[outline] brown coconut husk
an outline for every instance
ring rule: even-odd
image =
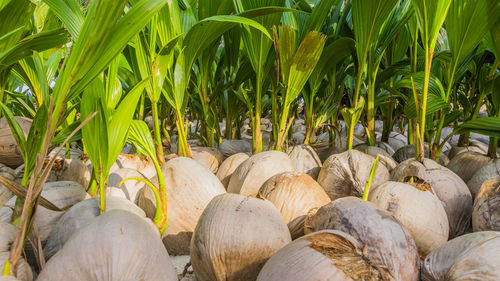
[[[422,256],[426,256],[435,249],[447,242],[449,234],[449,227],[446,213],[439,199],[434,193],[429,185],[424,182],[411,184],[389,181],[378,186],[370,191],[368,199],[379,207],[387,211],[396,217],[400,223],[406,227],[413,237],[419,253]]]
[[[330,202],[330,199],[322,187],[307,174],[303,173],[290,172],[286,172],[274,176],[267,180],[260,189],[258,196],[271,201],[280,212],[288,226],[293,240],[304,235],[304,220],[309,210],[313,208],[318,208]]]
[[[388,212],[379,208],[373,203],[364,201],[356,197],[345,197],[336,200],[320,208],[310,219],[310,226],[312,226],[312,231],[317,231],[325,229],[333,229],[345,232],[353,236],[361,245],[364,254],[377,268],[384,269],[380,271],[383,280],[418,280],[419,274],[419,258],[417,248],[411,235],[407,229],[397,221],[397,219]]]
[[[266,180],[275,175],[284,172],[292,171],[294,170],[292,162],[287,154],[279,151],[265,151],[252,156],[239,165],[232,175],[227,190],[230,193],[235,193],[247,196],[256,196],[260,188]]]
[[[482,186],[475,200],[473,209],[472,214],[472,223],[474,231],[482,231],[489,230],[500,231],[500,177],[498,178],[486,181]]]
[[[455,263],[458,258],[464,254],[470,251],[470,249],[492,238],[500,237],[500,232],[488,231],[483,231],[481,232],[476,232],[460,236],[449,241],[445,244],[434,251],[426,257],[422,264],[422,272],[421,276],[423,281],[444,281],[446,275],[450,269]],[[477,280],[486,280],[484,279],[474,279]]]
[[[331,200],[348,196],[362,196],[365,184],[367,182],[372,166],[376,159],[370,155],[364,153],[357,150],[350,150],[339,154],[335,154],[329,157],[324,163],[318,176],[318,182],[325,190]],[[389,173],[385,165],[379,164],[376,171],[372,186],[373,188],[389,179]]]
[[[291,241],[290,233],[280,214],[270,201],[234,194],[222,194],[217,196],[208,204],[198,222],[192,238],[190,255],[193,268],[197,277],[201,280],[249,280],[255,280],[265,262],[277,251]]]
[[[491,179],[495,178],[500,177],[500,159],[496,159],[479,169],[471,178],[467,183],[468,187],[474,199],[479,191],[483,183]]]
[[[251,152],[251,144],[252,143],[247,140],[224,140],[219,144],[218,148],[221,153],[226,157],[232,156],[232,155],[240,153],[247,153]]]
[[[476,152],[468,151],[463,153],[458,154],[456,157],[452,158],[447,167],[449,169],[455,173],[459,176],[466,182],[468,182],[476,172],[484,166],[490,163],[492,160],[491,158],[483,154]]]
[[[46,266],[40,273],[38,281],[49,281],[68,280],[68,278],[76,278],[81,281],[89,281],[98,280],[102,281],[123,280],[148,280],[152,281],[177,280],[177,275],[167,252],[163,247],[158,230],[149,219],[143,218],[127,211],[119,210],[111,210],[96,218],[73,234],[61,250],[47,262]]]
[[[214,173],[216,173],[221,163],[223,162],[224,158],[223,154],[216,148],[210,147],[191,147],[192,155],[192,159],[194,160]]]
[[[189,246],[192,234],[203,211],[210,201],[217,195],[225,193],[224,187],[215,175],[210,171],[191,158],[179,157],[168,161],[161,168],[164,177],[167,194],[167,200],[169,223],[163,235],[163,241],[169,253],[176,255],[184,255],[189,253]],[[144,187],[139,193],[137,199],[137,203],[146,213],[149,218],[154,218],[156,207],[156,202],[152,192],[149,187]]]
[[[234,172],[239,166],[242,163],[250,157],[248,153],[237,153],[230,156],[223,161],[218,170],[216,175],[218,179],[219,179],[226,189],[227,189],[231,177]]]
[[[18,148],[9,126],[5,118],[0,118],[0,163],[12,167],[16,167],[25,162]],[[15,117],[16,120],[24,133],[25,137],[27,136],[32,123],[31,119],[23,117]]]
[[[305,236],[290,243],[281,249],[268,260],[257,277],[257,281],[278,281],[285,280],[292,281],[315,280],[328,280],[345,281],[364,280],[369,281],[382,280],[380,272],[382,269],[377,268],[375,264],[371,263],[365,255],[359,242],[351,236],[341,231],[329,230],[322,230]]]
[[[294,146],[288,154],[293,164],[294,168],[296,172],[305,173],[312,177],[313,179],[317,179],[320,170],[322,165],[322,163],[319,157],[313,148],[308,145],[303,144]]]
[[[423,164],[414,159],[409,159],[399,164],[391,173],[391,179],[394,181],[403,181],[408,177],[416,177],[422,179],[431,185],[434,192],[440,200],[447,214],[449,226],[449,239],[458,236],[466,232],[469,228],[472,209],[472,198],[469,190],[467,186],[461,178],[450,170],[438,164],[434,161],[430,159],[425,159]]]

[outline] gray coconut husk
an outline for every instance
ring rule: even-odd
[[[95,218],[99,216],[99,198],[89,198],[74,205],[64,214],[60,218],[57,223],[53,228],[51,233],[43,250],[45,257],[48,259],[58,252],[65,244],[72,235],[76,231],[90,222]],[[124,210],[135,214],[142,217],[146,217],[144,211],[131,202],[123,198],[111,197],[106,197],[106,207],[107,211],[116,210]]]
[[[224,158],[223,154],[216,148],[210,147],[191,147],[192,155],[192,159],[194,160],[211,171],[215,174],[218,169],[220,164],[223,162]]]
[[[165,232],[163,234],[163,241],[169,253],[176,255],[184,255],[189,253],[189,245],[192,233],[196,226],[198,220],[204,209],[215,196],[226,192],[223,185],[213,173],[192,159],[184,157],[178,157],[166,162],[161,169],[164,177],[167,194],[167,199],[169,222]],[[149,218],[154,218],[156,207],[156,202],[153,194],[149,187],[145,187],[139,192],[137,203],[146,213]]]
[[[400,163],[406,161],[406,160],[415,158],[416,155],[415,146],[414,144],[409,144],[397,150],[393,155],[393,159],[398,162]],[[447,166],[450,160],[449,159],[446,155],[447,154],[442,153],[439,158],[439,164],[445,166]],[[424,156],[428,158],[430,154],[429,153],[429,147],[427,143],[424,146]]]
[[[263,183],[271,177],[277,174],[294,170],[292,162],[287,154],[279,151],[266,151],[254,155],[240,164],[238,168],[235,170],[230,179],[227,191],[230,193],[235,193],[247,196],[256,196]]]
[[[286,172],[274,176],[267,180],[260,189],[258,196],[271,201],[281,214],[291,233],[292,240],[304,235],[304,221],[309,210],[313,208],[318,208],[330,202],[330,199],[322,187],[307,174],[303,173],[290,172]]]
[[[10,251],[11,246],[14,241],[17,231],[17,227],[9,223],[4,222],[0,222],[0,252],[6,252]]]
[[[488,180],[500,177],[500,159],[496,159],[479,169],[471,178],[467,183],[468,187],[474,199],[475,198],[481,187],[483,183]]]
[[[385,142],[377,141],[374,146],[379,148],[385,151],[387,155],[392,157],[392,156],[395,152],[395,151],[389,144]],[[370,146],[366,143],[364,143],[362,144],[356,145],[354,148],[359,150],[362,151],[367,147],[369,147]]]
[[[222,194],[217,196],[208,204],[198,222],[192,238],[190,255],[193,268],[197,277],[201,280],[228,280],[255,280],[264,263],[277,251],[291,241],[290,233],[280,214],[270,201],[235,194]]]
[[[500,237],[500,232],[490,231],[483,231],[481,232],[476,232],[463,235],[453,239],[434,251],[426,257],[422,264],[422,272],[421,276],[423,281],[439,281],[450,280],[448,279],[444,279],[450,269],[455,263],[459,257],[468,252],[473,248],[483,242],[496,237]],[[473,279],[476,280],[486,280],[484,279]]]
[[[12,276],[0,276],[0,281],[22,281]]]
[[[430,159],[425,159],[423,164],[414,159],[409,159],[399,164],[391,173],[391,180],[396,181],[403,182],[409,177],[416,177],[421,179],[430,184],[434,192],[440,200],[447,214],[449,226],[450,225],[449,238],[453,238],[466,232],[469,228],[472,209],[472,196],[467,186],[460,177],[447,168],[442,166]]]
[[[85,187],[87,187],[90,181],[91,175],[91,171],[83,161],[79,159],[57,159],[48,177],[47,182],[66,181],[73,181],[78,183]]]
[[[369,259],[371,263],[382,269],[380,272],[382,280],[418,280],[419,274],[419,258],[417,248],[411,235],[407,229],[397,221],[397,219],[388,212],[379,208],[373,203],[364,201],[356,197],[345,197],[336,200],[320,208],[314,215],[307,218],[305,233],[313,232],[325,229],[332,229],[342,231],[354,237],[361,245],[364,255]]]
[[[369,194],[368,200],[376,205],[392,214],[401,224],[405,226],[412,235],[414,239],[420,255],[425,256],[448,241],[449,231],[448,219],[445,211],[439,199],[434,193],[431,186],[423,182],[411,184],[389,181],[374,188]]]
[[[382,164],[387,168],[389,172],[396,167],[398,163],[397,163],[387,151],[382,148],[375,146],[369,146],[365,144],[361,145],[359,145],[354,148],[355,149],[372,156],[375,157],[379,156],[379,160],[381,164]]]
[[[21,281],[33,281],[33,273],[31,268],[27,262],[22,258],[18,261],[17,268],[17,279]],[[5,252],[0,252],[0,268],[4,268],[6,261],[9,259],[10,253],[9,251]]]
[[[467,183],[477,171],[484,166],[490,163],[492,160],[491,158],[483,154],[476,152],[471,151],[467,151],[457,155],[453,158],[451,160],[447,166],[447,168],[454,172],[459,176]]]
[[[347,196],[356,196],[361,197],[363,193],[364,187],[368,179],[372,166],[375,161],[375,157],[356,150],[351,150],[338,154],[331,155],[324,163],[318,176],[318,182],[325,190],[331,200]],[[372,186],[374,187],[381,184],[389,179],[389,173],[385,165],[379,164],[376,171]]]
[[[111,210],[96,218],[73,234],[61,250],[47,262],[46,266],[40,273],[38,281],[49,281],[68,280],[68,278],[77,278],[81,281],[91,281],[95,280],[106,281],[131,280],[146,280],[150,281],[177,280],[177,275],[167,252],[163,247],[158,230],[150,220],[127,211],[119,210]]]
[[[301,145],[297,145],[292,148],[288,154],[291,160],[293,165],[296,172],[309,174],[314,180],[315,178],[316,180],[322,165],[322,163],[319,157],[313,148],[308,145],[303,144]]]
[[[231,177],[234,172],[238,167],[238,166],[250,157],[248,153],[244,153],[240,152],[242,153],[237,153],[230,156],[223,161],[218,170],[216,175],[218,179],[219,179],[226,189],[227,189]]]
[[[0,118],[0,163],[12,167],[16,167],[25,162],[10,129],[7,122],[4,118]],[[31,119],[23,117],[15,117],[16,121],[20,126],[26,138],[28,134],[32,123]]]
[[[252,143],[247,140],[224,140],[219,144],[218,148],[221,153],[226,157],[239,153],[246,153],[251,152],[251,144]]]
[[[13,193],[6,187],[2,184],[0,182],[0,207],[4,205],[7,202],[13,197]],[[0,176],[4,177],[10,180],[15,180],[15,175],[14,170],[2,164],[0,164]]]
[[[138,171],[132,169],[126,168],[122,168],[124,169],[119,169],[114,172],[109,174],[108,183],[108,194],[110,193],[117,197],[121,197],[135,203],[137,199],[137,194],[142,188],[146,186],[146,183],[136,180],[126,180],[120,187],[120,183],[124,180],[131,177],[135,177],[145,179],[144,175]]]
[[[474,231],[480,231],[489,230],[500,231],[500,176],[498,178],[486,181],[482,186],[475,200],[473,209],[472,214],[472,223]]]
[[[457,146],[453,146],[448,154],[448,158],[452,159],[459,154],[465,152],[470,151],[475,152],[486,155],[488,151],[488,145],[476,140],[470,140],[469,144],[470,145],[465,147]]]
[[[10,218],[11,218],[13,212],[11,208],[7,207],[1,207],[0,210],[0,222],[6,222],[6,223],[10,222]]]
[[[371,263],[368,257],[366,257],[359,242],[349,234],[340,231],[332,230],[321,230],[307,235],[288,244],[273,255],[266,263],[259,274],[257,281],[280,281],[284,280],[291,281],[317,280],[344,281],[364,280],[369,281],[375,281],[382,280],[380,272],[384,269],[379,269],[376,264]]]
[[[390,131],[389,137],[388,144],[392,147],[394,151],[396,151],[402,147],[408,145],[408,140],[406,136],[397,132],[392,131],[391,133]]]

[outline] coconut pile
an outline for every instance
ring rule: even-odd
[[[408,145],[405,135],[393,132],[388,143],[378,142],[376,146],[360,144],[348,152],[342,145],[324,150],[304,144],[290,145],[285,152],[269,150],[254,155],[250,154],[251,145],[245,140],[225,140],[216,148],[192,147],[193,158],[169,156],[161,168],[167,190],[168,226],[162,235],[153,223],[156,207],[155,195],[142,181],[130,180],[120,185],[123,179],[133,177],[159,182],[152,162],[136,154],[121,154],[111,169],[108,184],[105,213],[99,216],[99,198],[87,194],[92,165],[78,150],[59,156],[41,195],[63,211],[55,211],[39,206],[33,218],[43,252],[43,263],[36,255],[35,247],[28,241],[18,269],[17,279],[3,276],[0,280],[42,281],[73,280],[90,281],[149,280],[186,280],[212,281],[226,280],[293,281],[316,280],[386,280],[403,281],[500,280],[500,160],[490,158],[478,149],[463,149],[451,145],[439,162],[427,159],[422,163],[414,159],[414,146]],[[0,265],[2,269],[9,256],[10,248],[18,230],[12,223],[17,197],[0,183]],[[23,174],[23,162],[14,144],[0,148],[0,176],[19,182]],[[380,160],[366,201],[361,198],[377,155]],[[6,132],[0,138],[12,142]]]

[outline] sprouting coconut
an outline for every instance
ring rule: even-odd
[[[144,179],[144,176],[138,171],[132,169],[126,168],[122,168],[124,169],[119,169],[109,175],[108,184],[108,191],[113,190],[112,193],[114,196],[126,198],[128,200],[135,203],[136,202],[137,194],[145,185],[144,182],[132,179],[124,181],[122,185],[119,184],[124,180],[133,177],[137,178]]]
[[[110,174],[118,170],[123,168],[127,168],[135,170],[140,172],[144,177],[149,179],[156,176],[156,171],[152,162],[146,157],[140,157],[134,154],[120,154],[115,162],[110,169]]]
[[[488,151],[488,145],[487,145],[482,142],[475,140],[470,140],[469,144],[470,145],[465,147],[457,146],[453,146],[450,150],[448,156],[451,160],[452,159],[458,155],[458,154],[470,151],[471,152],[475,152],[486,155]]]
[[[416,177],[421,179],[430,184],[434,192],[440,200],[447,214],[450,229],[449,234],[449,239],[458,236],[466,232],[470,226],[470,221],[472,209],[472,198],[469,190],[467,186],[461,178],[450,170],[442,166],[430,159],[425,159],[423,164],[414,159],[410,159],[401,163],[392,171],[391,176],[392,180],[401,182],[410,177]]]
[[[91,176],[91,172],[83,161],[79,159],[57,159],[53,167],[47,180],[48,182],[63,181],[73,181],[78,183],[85,187],[87,187],[90,181]]]
[[[10,252],[10,248],[16,236],[18,228],[13,225],[5,222],[0,222],[0,269],[3,269],[6,261],[9,259]],[[33,281],[33,274],[30,266],[26,263],[24,259],[21,259],[18,265],[18,279],[21,281]]]
[[[468,187],[474,199],[479,191],[483,183],[491,179],[495,178],[500,177],[500,159],[496,159],[479,169],[471,178],[467,183]]]
[[[164,177],[167,194],[167,201],[169,222],[165,232],[163,234],[163,240],[169,253],[176,255],[183,255],[189,253],[189,245],[192,233],[196,225],[201,214],[210,201],[217,195],[225,193],[224,187],[216,176],[209,170],[201,165],[193,159],[184,157],[179,157],[168,161],[162,166],[162,172]],[[137,203],[146,213],[148,217],[154,218],[156,207],[156,202],[153,194],[149,187],[145,187],[139,192]]]
[[[300,237],[304,234],[304,220],[309,210],[313,208],[318,208],[330,202],[330,199],[322,187],[307,174],[303,173],[290,172],[286,172],[274,176],[267,180],[260,189],[258,196],[266,199],[272,202],[280,212],[288,226],[293,239]]]
[[[332,229],[342,231],[354,237],[360,244],[364,254],[372,263],[385,270],[381,272],[382,280],[418,280],[419,270],[419,258],[417,248],[411,235],[407,229],[397,221],[397,219],[388,212],[378,207],[373,203],[364,201],[359,198],[351,196],[337,199],[322,207],[312,216],[307,218],[305,231],[308,233],[326,229]]]
[[[475,200],[473,209],[472,214],[472,223],[474,231],[478,231],[491,230],[500,231],[500,177],[484,182]]]
[[[320,280],[351,281],[359,280],[374,281],[382,280],[381,273],[384,269],[373,263],[364,255],[361,244],[353,237],[343,232],[334,230],[323,230],[309,234],[290,243],[274,254],[266,263],[259,274],[257,281],[278,281],[285,280],[289,281]]]
[[[218,148],[221,153],[226,157],[239,153],[246,153],[251,152],[251,142],[250,142],[246,140],[224,140],[219,144]]]
[[[44,254],[47,259],[51,257],[60,250],[72,235],[75,232],[83,226],[87,224],[99,215],[99,205],[98,198],[89,198],[76,204],[60,217],[53,229],[43,250]],[[146,217],[144,211],[128,200],[122,198],[112,197],[106,197],[106,207],[107,211],[116,210],[124,210],[135,214],[142,217]]]
[[[467,183],[477,171],[484,166],[490,163],[492,159],[486,155],[471,151],[466,151],[468,152],[461,153],[454,157],[447,166],[447,168],[454,172],[459,176]]]
[[[249,196],[255,196],[265,181],[271,177],[277,174],[294,170],[292,162],[287,154],[279,151],[268,151],[255,154],[241,164],[239,166],[232,175],[228,187],[228,192]]]
[[[295,171],[303,173],[306,173],[316,180],[322,165],[321,161],[319,157],[312,147],[308,145],[303,144],[301,145],[297,145],[293,147],[289,153],[289,156],[293,164]]]
[[[375,161],[374,157],[356,150],[351,150],[338,154],[331,155],[324,163],[318,176],[318,182],[325,190],[331,200],[347,196],[362,196],[365,184],[368,179],[372,165]],[[378,165],[372,186],[376,186],[388,180],[389,178],[389,173],[387,169],[384,165]]]
[[[240,152],[242,153],[237,153],[230,156],[223,161],[218,170],[216,175],[221,182],[224,186],[227,189],[231,177],[234,172],[239,166],[242,163],[250,157],[247,153],[244,153]]]
[[[369,201],[384,209],[396,217],[400,223],[404,225],[412,235],[414,239],[420,255],[425,256],[438,247],[444,244],[448,240],[449,230],[447,215],[439,199],[434,193],[431,186],[424,182],[405,183],[389,181],[376,187],[369,192]]]
[[[193,268],[197,277],[201,280],[211,281],[222,280],[255,280],[265,262],[277,251],[291,241],[290,233],[280,214],[270,201],[234,194],[223,194],[217,196],[208,204],[198,222],[192,238],[190,255]]]
[[[0,163],[12,167],[16,167],[24,162],[23,158],[19,150],[16,142],[13,136],[9,126],[5,118],[0,118]],[[28,118],[22,117],[14,117],[20,126],[26,137],[28,135],[32,122],[32,120]]]
[[[356,146],[355,149],[372,156],[375,157],[379,156],[380,162],[382,164],[387,168],[389,172],[396,167],[398,163],[397,163],[387,151],[382,148],[375,146],[369,146],[364,144],[362,145]]]
[[[446,275],[455,263],[461,256],[466,255],[471,249],[484,242],[494,238],[500,238],[500,232],[490,231],[483,231],[481,232],[476,232],[460,236],[449,241],[445,244],[434,251],[426,257],[422,264],[422,272],[421,276],[423,281],[434,281],[455,280],[457,279],[445,279]],[[469,280],[497,280],[495,279],[466,279]]]
[[[167,252],[163,246],[156,226],[149,220],[127,211],[119,210],[111,210],[96,218],[73,234],[61,250],[49,260],[37,279],[39,281],[46,281],[68,280],[68,278],[76,278],[81,281],[88,281],[99,280],[103,281],[124,280],[172,281],[178,279],[175,270]]]

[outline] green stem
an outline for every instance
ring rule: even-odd
[[[422,109],[420,113],[420,122],[419,126],[420,132],[418,140],[419,148],[417,158],[422,164],[425,156],[424,149],[425,127],[427,103],[428,90],[432,63],[433,55],[433,51],[430,51],[430,48],[425,48],[425,66],[424,81],[422,95],[421,106],[422,104]]]
[[[162,164],[165,162],[165,159],[161,137],[161,132],[159,123],[158,112],[157,102],[153,102],[152,105],[152,115],[154,126],[155,147],[156,151],[156,156],[159,162]]]

